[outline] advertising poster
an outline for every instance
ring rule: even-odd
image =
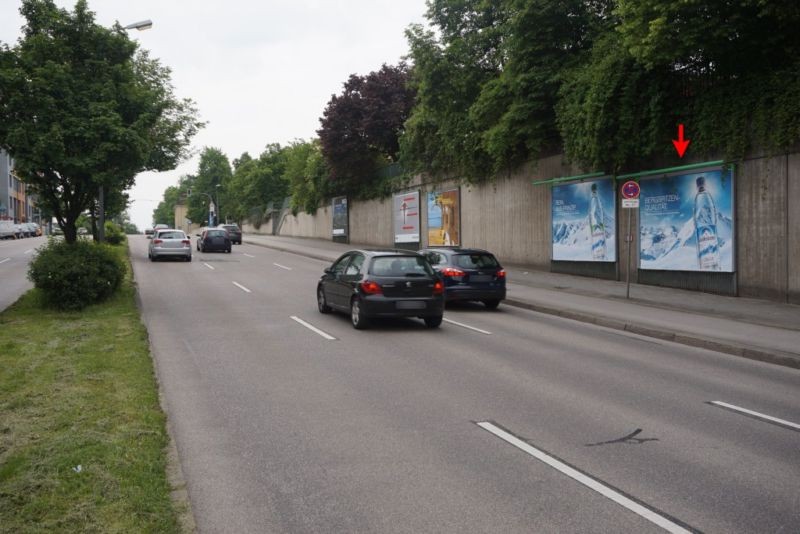
[[[348,216],[347,197],[335,197],[333,200],[332,235],[338,237],[343,236],[347,236],[348,230]]]
[[[460,201],[459,188],[447,191],[427,193],[427,208],[428,246],[460,246]]]
[[[613,179],[607,178],[597,180],[559,185],[554,185],[552,189],[552,260],[557,261],[581,261],[616,262],[615,201],[616,197]]]
[[[393,200],[394,222],[395,243],[419,243],[420,239],[419,191],[410,192],[394,195]]]
[[[733,176],[731,171],[718,168],[703,172],[675,175],[641,181],[640,224],[640,269],[733,272],[734,234],[733,207]]]

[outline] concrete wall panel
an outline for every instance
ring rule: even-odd
[[[786,210],[787,190],[787,155],[746,161],[736,167],[736,207],[738,286],[740,295],[782,300],[786,290],[787,270],[787,214]]]
[[[800,154],[793,154],[788,157],[788,176],[787,201],[786,205],[788,234],[787,245],[788,249],[787,254],[788,258],[787,271],[787,301],[796,304],[800,304]]]
[[[356,244],[362,244],[381,247],[392,247],[394,239],[392,208],[392,197],[381,199],[357,202],[351,201],[349,207],[349,224],[350,242]]]

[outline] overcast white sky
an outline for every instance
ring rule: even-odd
[[[379,69],[383,63],[394,64],[409,52],[404,30],[412,23],[425,23],[426,0],[88,0],[99,24],[110,27],[116,20],[125,25],[145,19],[153,20],[153,28],[142,32],[131,30],[130,36],[173,71],[172,80],[177,96],[194,99],[207,126],[194,138],[193,147],[198,150],[206,146],[218,147],[232,160],[246,151],[256,157],[268,143],[285,144],[295,139],[309,139],[316,136],[320,116],[331,95],[340,93],[344,82],[351,73],[364,74]],[[132,191],[131,219],[141,229],[150,226],[153,211],[167,186],[176,185],[179,176],[196,172],[198,160],[196,156],[172,171],[140,174]],[[18,12],[19,0],[0,0],[0,41],[11,44],[17,41],[23,21]],[[56,0],[57,4],[71,10],[75,0]]]

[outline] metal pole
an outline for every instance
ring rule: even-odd
[[[633,239],[631,233],[631,228],[632,208],[626,208],[628,211],[628,226],[627,230],[626,239],[628,251],[628,255],[626,273],[626,299],[630,299],[630,274],[632,246]]]
[[[105,239],[104,225],[105,221],[105,207],[104,190],[104,186],[100,184],[99,191],[98,214],[98,242],[102,243]]]

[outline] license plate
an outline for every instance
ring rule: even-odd
[[[493,277],[492,275],[474,275],[470,276],[470,281],[477,282],[488,282],[492,281]]]
[[[426,306],[425,302],[421,301],[398,301],[396,304],[396,308],[405,310],[416,309],[424,309]]]

